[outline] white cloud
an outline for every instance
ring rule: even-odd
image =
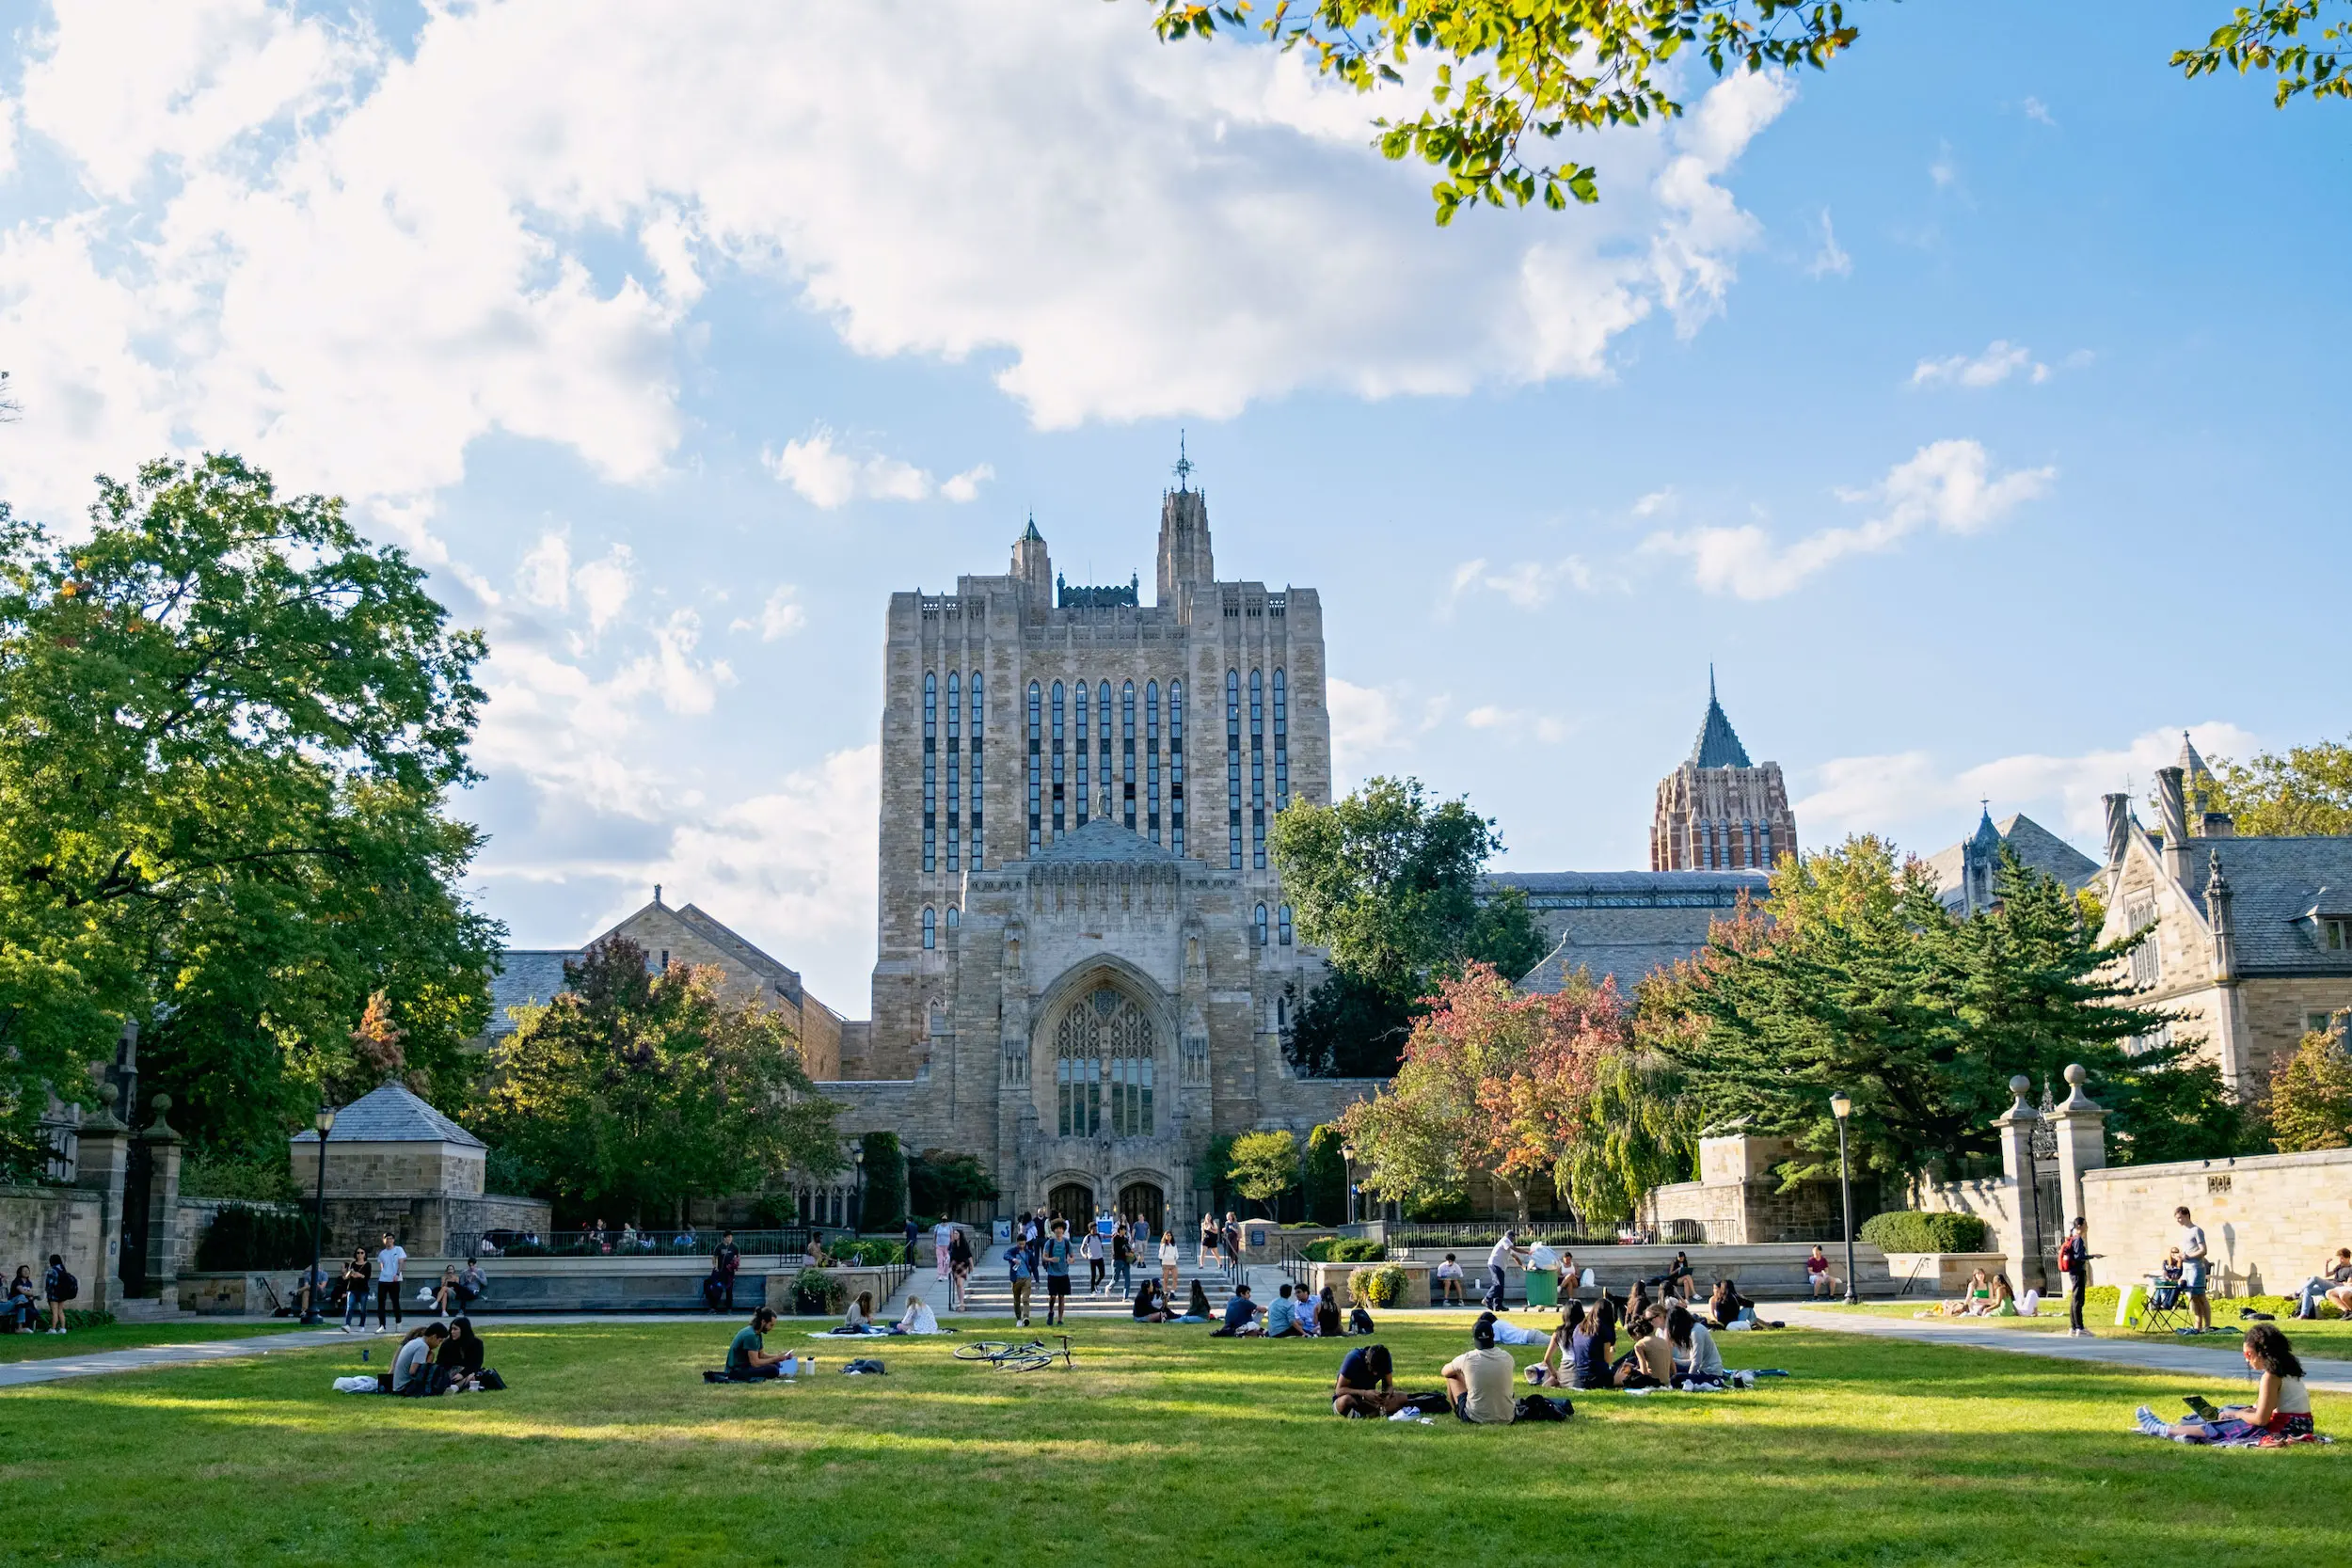
[[[591,633],[600,633],[619,615],[634,590],[633,550],[626,544],[614,544],[603,558],[580,566],[573,575],[573,584],[589,616]]]
[[[1857,526],[1822,530],[1783,546],[1756,524],[1653,534],[1644,543],[1645,550],[1689,557],[1695,584],[1705,592],[1757,600],[1784,595],[1817,573],[1848,556],[1884,552],[1925,525],[1961,536],[1979,531],[2044,490],[2058,471],[2048,467],[1992,475],[1984,448],[1974,440],[1946,440],[1927,445],[1868,489],[1836,492],[1842,501],[1881,503],[1882,513]]]
[[[1451,697],[1441,694],[1415,699],[1405,686],[1362,687],[1334,676],[1327,680],[1327,705],[1331,726],[1335,787],[1343,792],[1377,770],[1380,753],[1401,750],[1441,724],[1451,708]]]
[[[1630,510],[1633,517],[1644,518],[1672,511],[1678,500],[1677,491],[1670,485],[1645,494],[1636,500]]]
[[[2026,117],[2055,129],[2058,123],[2044,103],[2036,97],[2028,96],[2023,100],[2022,108]]]
[[[758,619],[755,623],[749,618],[739,618],[731,624],[730,629],[739,631],[758,629],[763,641],[773,641],[796,632],[805,626],[807,619],[804,609],[797,602],[798,589],[792,584],[781,584],[771,593],[764,603]]]
[[[921,501],[936,494],[952,502],[968,502],[977,498],[979,483],[993,477],[993,467],[984,463],[936,483],[929,472],[905,462],[878,453],[853,455],[837,445],[834,432],[819,424],[807,436],[787,442],[780,452],[762,452],[763,461],[776,477],[819,509],[834,510],[858,499]]]
[[[27,410],[21,436],[0,453],[0,483],[25,507],[67,515],[86,501],[87,476],[175,446],[233,446],[276,469],[283,483],[406,504],[461,478],[469,444],[492,432],[567,446],[609,481],[643,483],[663,471],[682,436],[676,365],[694,308],[721,274],[767,281],[818,313],[857,353],[998,361],[997,384],[1042,427],[1195,411],[1218,416],[1301,388],[1378,398],[1608,374],[1613,340],[1660,309],[1687,335],[1720,309],[1756,227],[1722,181],[1794,93],[1781,77],[1738,73],[1707,88],[1684,119],[1581,139],[1610,187],[1597,210],[1433,229],[1422,173],[1367,153],[1368,117],[1384,107],[1314,77],[1301,57],[1225,44],[1163,46],[1129,9],[938,0],[865,7],[656,7],[573,0],[426,7],[413,42],[320,20],[271,0],[127,0],[66,8],[27,43],[20,139],[54,150],[87,191],[0,239],[0,325]],[[1315,291],[1200,290],[1198,278],[1288,277],[1311,261]],[[858,483],[904,494],[919,470],[870,473],[860,457]],[[987,477],[973,467],[938,487],[954,499]]]
[[[1943,359],[1921,359],[1917,363],[1908,384],[1914,387],[1946,384],[1979,389],[1997,385],[2023,372],[2036,384],[2048,380],[2050,366],[2034,360],[2027,347],[1995,339],[1979,356],[1955,355]]]
[[[1829,276],[1845,277],[1851,273],[1851,257],[1837,244],[1829,210],[1825,208],[1820,213],[1820,247],[1807,269],[1809,275],[1817,278]]]
[[[1940,143],[1938,155],[1930,166],[1929,171],[1932,183],[1939,188],[1947,188],[1957,183],[1960,176],[1949,141]]]
[[[1567,737],[1568,726],[1565,721],[1554,717],[1483,704],[1463,715],[1464,723],[1473,729],[1498,733],[1513,739],[1531,737],[1548,744],[1556,743]]]
[[[2131,793],[2142,813],[2155,769],[2176,764],[2182,732],[2177,728],[2146,732],[2123,745],[2069,756],[2023,753],[1949,770],[1925,751],[1834,759],[1814,771],[1815,789],[1793,805],[1810,843],[1833,843],[1852,832],[1893,834],[1912,852],[1930,855],[1973,830],[1979,800],[1987,800],[1996,819],[2021,810],[2054,831],[2073,837],[2097,856],[2104,842],[2104,794]],[[2186,727],[2201,754],[2245,755],[2256,748],[2256,737],[2227,721],[2213,721]]]
[[[522,559],[516,576],[516,587],[526,601],[540,607],[561,610],[568,608],[570,597],[570,558],[568,542],[562,534],[551,531],[544,535]]]
[[[1494,570],[1484,558],[1464,562],[1456,567],[1440,609],[1449,614],[1466,594],[1481,591],[1495,593],[1518,609],[1535,610],[1549,603],[1564,586],[1583,594],[1594,591],[1596,578],[1590,565],[1577,556],[1568,556],[1555,562],[1524,562]]]

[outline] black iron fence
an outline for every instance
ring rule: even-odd
[[[450,1256],[489,1258],[709,1258],[721,1243],[722,1231],[710,1228],[646,1231],[590,1229],[547,1231],[499,1229],[477,1232],[450,1232],[446,1248]],[[812,1237],[828,1262],[906,1271],[912,1266],[904,1242],[894,1238],[861,1237],[815,1226],[733,1230],[732,1241],[744,1259],[777,1259],[787,1265],[808,1258]]]

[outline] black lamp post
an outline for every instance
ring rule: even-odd
[[[300,1322],[306,1325],[321,1324],[325,1320],[319,1308],[320,1280],[323,1243],[324,1197],[324,1174],[327,1142],[336,1116],[333,1106],[322,1104],[315,1113],[314,1123],[319,1136],[316,1206],[314,1210],[313,1256],[310,1274],[306,1280],[306,1310]]]
[[[1357,1223],[1356,1186],[1353,1178],[1353,1161],[1354,1149],[1352,1144],[1343,1144],[1345,1195],[1344,1225],[1352,1227]]]
[[[852,1234],[861,1234],[865,1230],[863,1207],[864,1197],[864,1180],[863,1175],[864,1150],[862,1141],[853,1150],[853,1165],[855,1173],[855,1186],[854,1196],[856,1212],[853,1216]]]
[[[1854,1252],[1854,1236],[1847,1136],[1847,1124],[1851,1109],[1851,1100],[1843,1090],[1833,1093],[1830,1103],[1838,1130],[1840,1155],[1841,1192],[1843,1202],[1845,1252],[1847,1273],[1845,1302],[1851,1306],[1857,1303]]]

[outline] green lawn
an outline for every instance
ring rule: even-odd
[[[2153,1340],[2233,1350],[2247,1323],[2237,1315],[2246,1306],[2272,1312],[2300,1356],[2334,1360],[2352,1359],[2352,1320],[2291,1321],[2292,1305],[2276,1298],[2214,1298],[2211,1305],[2214,1327],[2230,1331],[2191,1338],[2167,1333],[2147,1334],[2113,1325],[2115,1304],[2110,1291],[2101,1310],[2096,1302],[2086,1304],[2085,1325],[2102,1338],[2122,1340]],[[2037,1318],[1970,1318],[1947,1321],[2026,1334],[2062,1332],[2070,1325],[2063,1300],[2045,1304]],[[1898,1303],[1867,1303],[1850,1307],[1838,1303],[1803,1303],[1831,1310],[1909,1320],[1931,1304],[1928,1297]]]
[[[2201,1557],[2226,1561],[2333,1560],[2352,1502],[2344,1449],[2210,1453],[2147,1440],[2125,1430],[2138,1402],[2178,1409],[2183,1379],[2068,1363],[1799,1331],[1740,1338],[1733,1351],[1797,1372],[1751,1393],[1702,1396],[1581,1395],[1570,1424],[1497,1429],[1338,1421],[1324,1397],[1338,1355],[1323,1343],[1211,1340],[1203,1330],[1080,1323],[1077,1370],[1015,1375],[949,1359],[950,1340],[883,1344],[888,1379],[843,1378],[836,1345],[820,1378],[796,1386],[705,1386],[695,1371],[720,1358],[726,1329],[707,1323],[490,1330],[491,1360],[515,1386],[508,1393],[421,1402],[330,1393],[327,1379],[358,1366],[358,1346],[0,1392],[0,1479],[19,1558],[72,1563],[769,1562],[834,1565],[1025,1561],[1517,1562],[1632,1553],[1645,1562],[2042,1561],[2144,1563],[2176,1556],[2184,1520],[2194,1520]],[[1418,1317],[1383,1328],[1409,1386],[1436,1386],[1436,1367],[1464,1343],[1467,1317]],[[2352,1399],[2321,1402],[2322,1429],[2352,1430]]]
[[[193,1343],[285,1332],[298,1325],[291,1320],[253,1321],[205,1321],[192,1318],[185,1322],[156,1323],[119,1323],[73,1330],[62,1337],[38,1333],[0,1334],[0,1363],[78,1355],[159,1344]]]

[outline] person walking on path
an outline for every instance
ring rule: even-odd
[[[957,1228],[944,1218],[933,1227],[932,1235],[936,1274],[943,1292],[948,1290],[951,1264],[951,1250]]]
[[[903,1221],[903,1243],[905,1250],[905,1260],[910,1266],[915,1260],[919,1228],[913,1214],[909,1213]]]
[[[1105,1262],[1103,1239],[1096,1231],[1089,1229],[1085,1235],[1081,1243],[1081,1253],[1089,1266],[1089,1295],[1100,1295],[1105,1277]]]
[[[1506,1228],[1490,1252],[1487,1261],[1488,1288],[1484,1298],[1484,1304],[1489,1312],[1499,1314],[1503,1311],[1507,1266],[1514,1262],[1524,1262],[1524,1257],[1518,1245],[1514,1229]]]
[[[1057,1218],[1053,1223],[1051,1234],[1042,1245],[1041,1256],[1048,1297],[1048,1326],[1057,1325],[1065,1321],[1067,1300],[1071,1287],[1071,1264],[1074,1250],[1068,1237],[1066,1222]]]
[[[1115,1231],[1112,1239],[1113,1269],[1113,1290],[1121,1296],[1132,1296],[1134,1290],[1132,1268],[1135,1257],[1135,1246],[1129,1230],[1122,1227]]]
[[[740,1266],[741,1256],[731,1230],[723,1230],[712,1256],[714,1273],[718,1275],[722,1290],[722,1309],[732,1311],[735,1307],[734,1295],[736,1277]]]
[[[2212,1330],[2207,1285],[2208,1279],[2208,1246],[2203,1229],[2193,1223],[2190,1209],[2183,1207],[2176,1209],[2174,1217],[2181,1228],[2179,1245],[2185,1268],[2184,1283],[2189,1294],[2196,1333],[2203,1334]]]
[[[969,1239],[961,1228],[953,1231],[949,1251],[949,1299],[951,1311],[963,1311],[968,1304],[969,1280],[975,1260]]]
[[[2090,1284],[2090,1273],[2085,1221],[2078,1215],[2073,1222],[2059,1248],[2058,1264],[2061,1275],[2068,1283],[2070,1323],[2070,1337],[2083,1338],[2091,1337],[2084,1324],[2083,1310],[2085,1296]]]
[[[381,1235],[381,1246],[376,1256],[376,1306],[379,1331],[386,1326],[386,1307],[389,1306],[391,1322],[396,1324],[404,1322],[402,1303],[400,1297],[406,1254],[390,1232]]]
[[[1037,1272],[1035,1256],[1026,1238],[1026,1227],[1015,1236],[1006,1254],[1012,1302],[1012,1315],[1018,1326],[1029,1327],[1031,1295]]]

